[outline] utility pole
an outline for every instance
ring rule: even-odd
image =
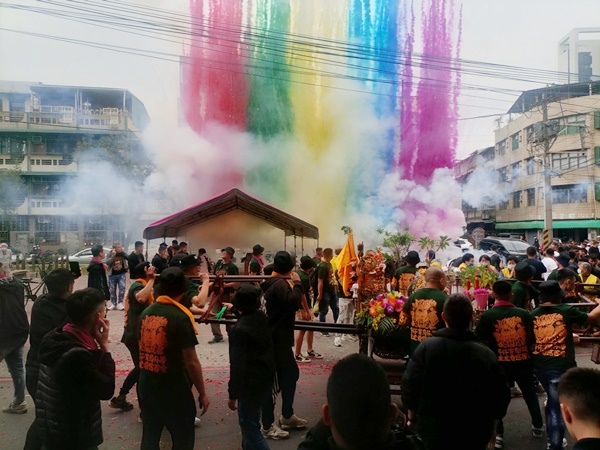
[[[544,211],[545,215],[544,220],[544,235],[543,237],[544,249],[548,248],[553,239],[552,210],[552,197],[551,174],[552,168],[550,152],[550,137],[548,119],[548,101],[545,94],[542,107],[543,117],[543,140],[544,162]]]

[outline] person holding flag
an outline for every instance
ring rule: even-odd
[[[358,259],[355,248],[352,230],[348,228],[347,235],[347,241],[345,245],[336,257],[332,260],[332,264],[337,270],[337,276],[339,285],[341,289],[339,301],[339,315],[336,323],[351,324],[354,320],[355,307],[352,297],[352,287],[353,283],[352,279],[356,274],[356,270]],[[337,333],[334,339],[334,346],[341,347],[342,333]]]

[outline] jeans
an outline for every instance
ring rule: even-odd
[[[110,299],[113,305],[117,306],[117,286],[118,288],[118,303],[123,303],[125,294],[126,284],[126,273],[117,274],[109,276],[108,281],[109,287]]]
[[[270,448],[260,430],[261,426],[260,424],[261,408],[262,404],[265,398],[270,398],[270,388],[256,398],[242,398],[238,399],[238,413],[239,423],[242,434],[242,450],[267,450]]]
[[[532,426],[539,428],[543,428],[543,420],[535,387],[532,361],[524,361],[522,362],[515,362],[501,363],[508,380],[516,382],[522,393],[532,419]],[[497,427],[497,434],[502,436],[504,432],[503,420],[500,420]]]
[[[289,418],[294,414],[293,405],[295,395],[296,385],[299,378],[299,370],[293,352],[291,348],[274,349],[276,368],[277,382],[282,395],[282,417]],[[271,395],[267,395],[263,401],[262,414],[262,425],[265,430],[270,428],[274,421],[274,399]]]
[[[547,432],[550,450],[561,450],[565,431],[565,425],[562,417],[558,395],[558,383],[564,371],[560,370],[552,370],[536,369],[537,377],[547,393],[547,404],[545,409]]]
[[[339,315],[336,323],[345,324],[350,324],[354,323],[354,317],[355,309],[353,299],[349,298],[339,298]],[[340,337],[342,334],[337,332],[336,336]]]
[[[24,345],[22,344],[17,346],[0,348],[0,361],[5,360],[13,381],[14,389],[14,395],[13,404],[17,405],[23,403],[25,399],[25,376],[24,353]]]
[[[324,291],[322,299],[319,305],[319,322],[326,322],[326,317],[329,311],[329,308],[331,308],[333,315],[334,322],[337,322],[339,315],[339,309],[338,305],[339,301],[338,297],[337,292],[333,291]]]

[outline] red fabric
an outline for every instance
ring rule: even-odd
[[[512,302],[503,300],[496,300],[494,306],[495,307],[513,307],[515,306]]]
[[[67,323],[63,328],[63,332],[68,332],[75,336],[84,346],[88,350],[97,350],[98,346],[94,338],[90,333],[83,329],[71,323]]]

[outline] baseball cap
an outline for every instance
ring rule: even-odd
[[[231,247],[229,246],[222,249],[221,250],[222,252],[226,252],[230,254],[232,257],[235,253],[235,250]]]

